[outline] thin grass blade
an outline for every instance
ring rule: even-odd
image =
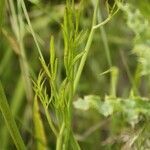
[[[17,149],[20,150],[24,150],[26,149],[23,141],[17,126],[15,121],[10,110],[10,108],[7,101],[4,90],[2,86],[1,81],[0,82],[0,109],[5,120],[5,122],[10,133],[13,140],[15,144]]]

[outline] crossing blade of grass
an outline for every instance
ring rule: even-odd
[[[10,133],[15,144],[17,149],[20,150],[24,150],[26,149],[23,141],[17,126],[15,121],[13,117],[9,106],[5,95],[4,90],[2,86],[1,81],[0,82],[0,109],[5,120],[5,122]]]
[[[20,50],[19,45],[17,41],[14,36],[9,33],[6,29],[2,28],[2,34],[5,38],[8,43],[13,51],[16,53],[14,54],[20,55]]]
[[[11,107],[10,105],[13,115],[16,116],[17,115],[24,101],[23,102],[24,99],[23,98],[25,94],[24,83],[23,85],[21,74],[18,80],[16,86],[16,90],[15,88],[14,93],[11,100]]]
[[[21,76],[20,76],[17,83],[16,87],[13,93],[13,95],[11,101],[10,107],[12,112],[13,117],[16,117],[23,103],[24,98],[23,100],[23,98],[25,94],[25,92]],[[9,144],[8,145],[9,139],[8,133],[9,134],[7,129],[6,126],[3,126],[2,130],[3,132],[3,137],[2,142],[3,144],[1,148],[3,149],[7,149],[7,148]]]

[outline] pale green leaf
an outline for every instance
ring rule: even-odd
[[[78,109],[84,110],[88,110],[90,108],[89,103],[89,102],[80,98],[78,100],[73,103],[75,108]]]
[[[113,114],[113,107],[111,103],[109,103],[111,102],[107,100],[103,103],[102,104],[100,107],[100,108],[99,112],[106,117],[108,117],[108,116]]]

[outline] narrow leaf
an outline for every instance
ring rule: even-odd
[[[20,134],[18,128],[14,119],[10,110],[10,108],[7,101],[4,91],[3,86],[2,88],[1,80],[0,83],[0,109],[5,120],[5,122],[15,144],[18,150],[24,150],[26,149],[24,143]]]
[[[46,148],[47,143],[45,133],[43,124],[39,110],[39,106],[37,98],[37,96],[35,96],[33,110],[33,117],[34,125],[34,129],[36,140],[36,149],[39,150],[45,150]]]

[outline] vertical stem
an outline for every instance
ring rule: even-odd
[[[111,86],[110,93],[113,98],[117,97],[116,96],[116,90],[118,78],[118,68],[116,67],[111,67]]]
[[[81,57],[81,61],[79,67],[77,71],[76,77],[74,83],[74,92],[75,94],[80,78],[81,74],[83,70],[83,68],[85,64],[89,51],[93,38],[95,29],[94,31],[93,27],[90,32],[88,40],[86,45],[84,54],[82,58]]]
[[[106,55],[109,67],[111,68],[112,66],[112,62],[110,53],[110,49],[109,48],[107,36],[105,31],[104,26],[101,26],[100,28],[102,39],[103,42]],[[97,12],[98,20],[98,22],[101,22],[102,20],[101,12],[99,8],[98,10],[98,14]]]
[[[40,57],[44,60],[41,50],[36,37],[32,26],[30,20],[29,16],[28,15],[28,11],[27,13],[26,7],[24,1],[25,0],[19,0],[21,3],[24,14],[30,29],[32,35],[34,40],[39,53]]]
[[[48,108],[44,108],[45,110],[46,117],[48,121],[48,123],[49,125],[56,137],[58,137],[58,134],[56,129],[53,123],[49,113],[48,110]]]
[[[60,130],[59,135],[57,139],[56,150],[62,150],[62,144],[63,138],[63,134],[65,127],[65,123],[63,122]]]
[[[83,70],[83,68],[85,64],[89,51],[89,49],[90,49],[94,34],[95,29],[93,27],[95,26],[96,22],[96,17],[98,6],[99,0],[97,0],[96,3],[94,10],[93,19],[91,30],[89,35],[88,40],[86,45],[85,50],[80,62],[79,67],[77,71],[77,72],[74,83],[74,89],[73,90],[75,91],[73,91],[75,94],[80,78],[81,74]]]
[[[132,76],[131,72],[127,63],[127,61],[125,57],[124,58],[124,54],[123,51],[120,51],[121,58],[124,66],[126,70],[128,77],[133,89],[134,93],[138,95],[138,93],[139,93],[134,80]]]

